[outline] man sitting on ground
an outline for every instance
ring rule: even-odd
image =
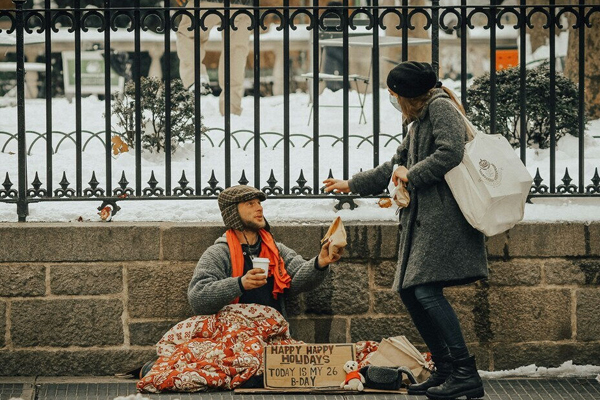
[[[239,185],[227,189],[220,193],[218,202],[227,232],[203,253],[197,265],[188,288],[188,300],[196,315],[214,314],[227,305],[233,303],[256,303],[273,307],[286,317],[285,298],[290,295],[313,289],[320,285],[328,273],[330,264],[339,260],[341,255],[335,253],[330,257],[328,251],[329,242],[322,246],[319,255],[307,261],[291,249],[280,243],[275,242],[263,213],[262,201],[266,200],[266,194],[252,187]],[[253,268],[252,260],[257,257],[270,259],[268,277],[260,268]]]

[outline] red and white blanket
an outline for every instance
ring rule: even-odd
[[[288,323],[279,312],[270,307],[254,304],[234,304],[225,307],[215,315],[195,316],[177,324],[165,334],[157,344],[158,359],[148,374],[138,382],[137,387],[140,392],[157,393],[165,391],[192,392],[220,389],[232,390],[239,386],[256,374],[262,374],[262,358],[264,345],[286,345],[303,343],[290,337]],[[356,347],[358,363],[365,364],[368,355],[377,349],[377,342],[359,342]]]

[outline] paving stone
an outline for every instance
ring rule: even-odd
[[[194,314],[187,300],[187,289],[195,267],[195,263],[157,263],[144,265],[133,265],[128,267],[128,282],[129,294],[128,309],[130,318],[143,318],[186,319]]]
[[[393,284],[395,278],[397,265],[397,261],[381,261],[378,263],[373,264],[369,267],[373,270],[374,282],[376,287],[382,287],[391,288]]]
[[[143,322],[130,322],[129,326],[130,338],[130,344],[136,346],[153,346],[161,339],[163,335],[177,323],[180,321],[176,320],[171,320],[169,321]]]
[[[45,275],[46,271],[44,266],[28,265],[0,265],[0,296],[12,297],[27,296],[41,296],[45,295],[46,288],[45,283]],[[0,233],[1,238],[2,233]]]
[[[11,321],[11,336],[14,347],[26,347],[47,346],[56,347],[79,346],[98,346],[123,344],[123,331],[122,320],[123,306],[121,300],[85,299],[46,299],[44,300],[20,300],[12,302]]]
[[[55,262],[88,261],[157,260],[159,255],[160,243],[160,234],[158,225],[154,224],[110,222],[110,224],[102,223],[55,223],[1,224],[0,229],[0,235],[4,244],[0,247],[0,262]]]
[[[571,326],[571,294],[569,289],[563,289],[506,288],[489,290],[490,318],[494,341],[506,342],[539,341],[546,340],[551,341],[572,339]]]
[[[590,341],[600,341],[600,326],[599,322],[600,310],[600,288],[595,288],[593,289],[582,289],[577,291],[577,309],[576,313],[577,317],[577,340]]]
[[[517,368],[523,366],[534,364],[539,367],[558,367],[564,362],[572,360],[574,364],[583,365],[596,363],[600,356],[600,348],[597,344],[559,343],[544,342],[542,343],[518,343],[514,344],[504,343],[500,343],[493,346],[494,370],[504,370]]]
[[[124,349],[106,350],[90,349],[82,350],[30,350],[0,351],[0,376],[88,376],[92,375],[101,376],[110,376],[132,370],[157,357],[154,346],[144,349],[128,350]]]
[[[219,237],[223,235],[226,229],[222,224],[215,225],[211,224],[183,224],[179,223],[176,225],[161,225],[162,229],[162,241],[163,259],[173,261],[193,261],[197,262],[206,249],[214,244],[215,240]]]
[[[489,281],[491,285],[500,286],[529,286],[541,284],[541,266],[543,262],[537,259],[511,259],[507,261],[489,261]]]
[[[586,255],[586,249],[584,225],[580,223],[572,223],[564,222],[559,224],[547,223],[534,223],[518,224],[508,232],[508,250],[510,257],[555,257],[582,256]]]
[[[59,295],[96,295],[120,293],[123,291],[123,281],[122,266],[93,265],[63,265],[50,267],[50,282],[52,294]]]
[[[344,262],[332,265],[330,274],[320,286],[311,292],[307,292],[304,296],[306,309],[306,313],[313,314],[341,315],[356,314],[360,314],[368,311],[369,307],[369,284],[368,273],[366,264],[353,264]]]
[[[321,246],[320,241],[328,229],[328,225],[324,223],[317,225],[273,225],[271,231],[276,241],[281,242],[288,247],[292,249],[306,259],[311,259],[319,254]]]
[[[326,318],[313,318],[300,317],[289,319],[290,328],[290,332],[293,338],[309,343],[345,343],[349,341],[346,336],[348,321],[344,318],[338,318],[334,317]]]
[[[0,301],[0,348],[4,347],[6,343],[5,344],[6,322],[6,304],[4,301]]]
[[[372,317],[352,317],[350,324],[350,338],[352,342],[364,340],[371,340],[380,341],[384,338],[393,336],[404,335],[415,345],[422,344],[422,340],[415,327],[412,321],[408,315],[396,315],[398,316],[376,318]]]

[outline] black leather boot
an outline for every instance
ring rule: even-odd
[[[484,398],[484,390],[482,382],[477,370],[474,355],[470,357],[454,361],[453,366],[453,371],[445,382],[439,386],[429,388],[426,392],[427,398],[434,400],[444,400],[455,399],[464,396],[468,399]]]
[[[452,364],[453,360],[451,356],[447,356],[439,359],[433,358],[435,369],[427,380],[421,383],[417,384],[411,384],[408,388],[408,395],[424,395],[429,388],[433,387],[438,386],[445,382],[450,375],[452,371]]]

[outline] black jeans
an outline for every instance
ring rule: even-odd
[[[443,287],[438,285],[421,285],[400,291],[400,296],[421,336],[434,358],[439,359],[450,355],[455,359],[462,359],[468,357],[469,355],[457,316],[452,307],[443,294]]]

